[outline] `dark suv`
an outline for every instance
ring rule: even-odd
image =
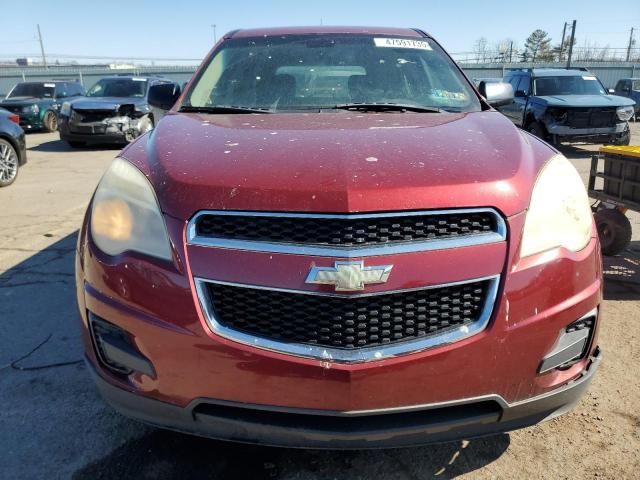
[[[636,120],[640,113],[640,78],[623,78],[618,81],[613,94],[624,97],[627,97],[636,102],[635,108],[635,112]]]
[[[75,147],[81,147],[90,143],[106,143],[125,144],[153,128],[157,119],[147,100],[149,86],[161,84],[175,85],[171,81],[154,77],[121,75],[103,78],[90,88],[85,97],[63,104],[60,113],[60,139]]]
[[[52,132],[57,130],[57,114],[63,101],[84,95],[84,88],[78,82],[58,81],[49,82],[23,82],[15,85],[4,100],[0,102],[0,107],[20,116],[20,126],[25,130],[42,130]]]
[[[609,94],[595,75],[585,70],[540,69],[513,70],[505,75],[504,80],[512,85],[515,95],[513,103],[502,106],[498,109],[518,126],[551,143],[559,143],[565,141],[584,141],[596,143],[611,143],[621,145],[628,145],[630,140],[628,121],[634,114],[634,102],[629,99]]]

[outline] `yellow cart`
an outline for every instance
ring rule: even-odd
[[[588,188],[588,195],[596,200],[593,207],[596,223],[604,255],[615,255],[625,249],[630,244],[632,233],[631,223],[626,215],[627,210],[632,210],[640,212],[640,146],[611,146],[607,145],[600,148],[599,154],[592,157]],[[596,181],[599,177],[604,180],[596,187]]]

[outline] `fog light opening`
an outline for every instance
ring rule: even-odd
[[[569,368],[573,365],[587,356],[592,340],[592,336],[595,328],[597,317],[597,309],[594,309],[586,315],[568,325],[560,332],[557,340],[553,348],[543,359],[538,369],[538,373],[544,373],[556,369],[564,370]]]
[[[90,312],[88,312],[91,333],[97,357],[101,364],[111,371],[118,374],[125,375],[129,375],[135,371],[146,374],[151,377],[155,377],[155,369],[151,363],[137,348],[131,340],[131,335],[123,329],[101,318]]]

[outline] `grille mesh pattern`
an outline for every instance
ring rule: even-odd
[[[480,281],[472,283],[415,291],[360,297],[332,297],[247,288],[210,283],[208,287],[216,320],[223,326],[252,335],[278,341],[311,344],[328,347],[350,349],[381,345],[424,337],[472,323],[478,320],[487,296],[489,281]]]
[[[615,126],[617,119],[616,110],[615,109],[570,109],[568,112],[568,124],[574,128],[589,128],[610,127]]]
[[[291,243],[315,245],[352,246],[382,245],[400,242],[411,242],[495,232],[497,228],[497,222],[494,214],[487,212],[462,212],[446,214],[426,214],[391,217],[371,217],[358,219],[305,217],[291,217],[205,214],[199,217],[196,226],[197,235],[204,237],[282,243]]]

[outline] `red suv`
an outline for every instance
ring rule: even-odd
[[[225,36],[214,48],[182,94],[172,85],[151,87],[150,104],[171,109],[152,132],[137,139],[114,160],[97,187],[80,233],[77,254],[77,290],[87,361],[104,398],[122,413],[155,425],[214,438],[286,446],[349,448],[398,446],[473,437],[528,426],[567,412],[586,390],[601,359],[597,336],[602,289],[602,269],[597,236],[583,182],[569,161],[546,143],[519,129],[491,106],[512,100],[511,86],[499,83],[481,85],[482,96],[434,39],[418,29],[320,27],[233,31]]]

